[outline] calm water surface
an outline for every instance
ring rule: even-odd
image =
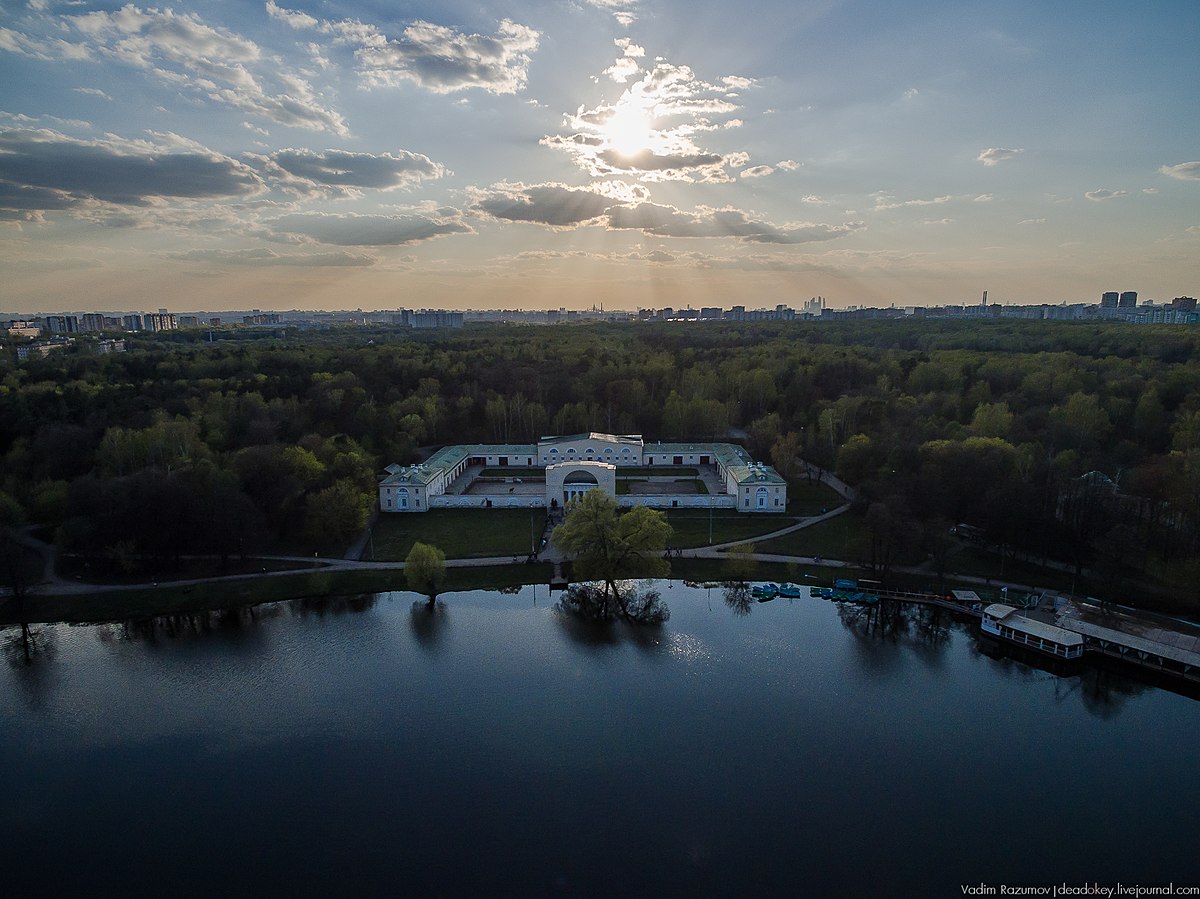
[[[1092,668],[1067,678],[982,653],[971,627],[929,610],[897,607],[868,622],[861,612],[817,599],[755,603],[742,615],[725,605],[723,591],[662,585],[673,616],[662,630],[595,632],[554,614],[546,588],[448,594],[432,616],[411,594],[264,606],[253,611],[132,625],[45,628],[36,664],[0,664],[0,867],[8,896],[30,888],[52,895],[797,895],[960,896],[963,883],[1200,882],[1196,841],[1200,791],[1200,702]]]

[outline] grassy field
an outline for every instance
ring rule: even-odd
[[[661,476],[696,477],[700,474],[698,469],[694,467],[657,466],[653,467],[617,467],[617,478]]]
[[[834,490],[822,482],[800,479],[788,483],[788,493],[787,514],[795,516],[815,516],[841,505],[846,501]]]
[[[862,514],[847,512],[820,523],[765,542],[756,542],[755,547],[756,552],[803,556],[816,556],[853,562],[869,558],[869,545]]]
[[[712,514],[712,544],[718,544],[756,537],[793,524],[793,520],[787,516],[742,514],[726,510],[715,510]],[[709,545],[710,512],[699,509],[676,509],[667,511],[668,521],[674,532],[669,545],[675,548],[701,547]]]
[[[143,590],[116,590],[102,593],[61,596],[28,596],[25,601],[30,622],[88,622],[113,621],[236,607],[303,598],[354,595],[407,590],[403,570],[302,573],[286,576],[252,578],[183,587],[164,586]],[[548,564],[449,568],[443,592],[477,589],[498,589],[523,585],[548,583],[551,569]],[[16,623],[15,603],[9,598],[0,599],[0,625]]]
[[[435,509],[424,513],[381,515],[374,528],[374,561],[403,561],[415,542],[419,541],[439,547],[448,558],[476,558],[528,554],[530,547],[531,518],[534,537],[539,543],[545,526],[546,515],[544,510],[491,509],[486,511],[470,509]],[[363,560],[371,560],[371,548],[369,542]]]

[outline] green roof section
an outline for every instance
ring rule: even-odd
[[[748,485],[758,483],[781,485],[787,483],[775,469],[765,463],[755,462],[747,450],[734,444],[724,443],[655,443],[645,445],[644,450],[645,455],[693,455],[702,454],[712,456],[720,466],[730,473],[739,485]]]

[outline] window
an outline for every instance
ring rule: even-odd
[[[576,452],[574,448],[572,447],[573,448],[569,448],[567,452],[572,455]]]
[[[560,451],[556,448],[551,448],[549,452],[552,454],[557,455]]]
[[[589,455],[594,455],[595,453],[595,449],[589,446],[586,450],[586,454]]]
[[[610,455],[614,452],[612,448],[608,447],[609,448],[605,448],[604,453],[606,455]]]
[[[630,448],[626,447],[622,449],[622,453],[623,455],[627,455],[631,453]]]

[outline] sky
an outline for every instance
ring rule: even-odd
[[[1097,302],[1103,290],[1137,290],[1143,300],[1200,295],[1200,101],[1194,64],[1200,5],[1193,0],[976,2],[828,0],[516,0],[512,2],[361,0],[196,0],[158,5],[67,0],[0,1],[0,309],[10,312],[167,309],[606,308],[799,305],[820,294],[829,306],[977,304],[984,289],[998,303]]]

